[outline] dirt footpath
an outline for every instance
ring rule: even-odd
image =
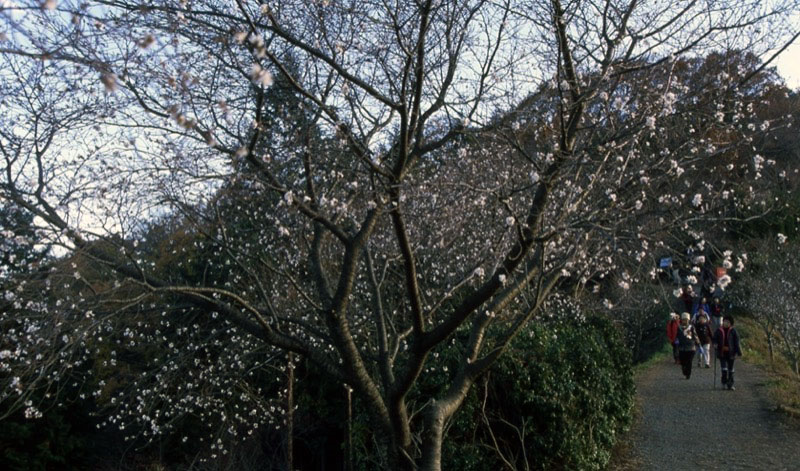
[[[717,388],[713,389],[713,359],[711,369],[693,367],[692,377],[687,381],[681,373],[680,366],[672,363],[672,359],[656,364],[637,379],[638,397],[641,413],[629,436],[633,443],[626,469],[634,470],[681,470],[685,469],[724,470],[800,470],[800,428],[791,425],[766,401],[764,383],[768,378],[759,370],[738,358],[735,367],[736,391],[721,390],[719,366],[717,362]]]

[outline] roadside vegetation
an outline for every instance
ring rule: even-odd
[[[770,376],[766,384],[769,398],[776,406],[777,410],[793,418],[800,426],[800,378],[795,374],[789,361],[783,355],[777,355],[770,359],[768,343],[765,335],[753,318],[757,314],[749,313],[745,313],[736,320],[736,326],[743,339],[743,352],[747,362],[755,364],[762,368]]]

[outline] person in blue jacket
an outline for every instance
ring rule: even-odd
[[[734,318],[730,315],[723,316],[722,326],[714,333],[714,344],[716,347],[716,352],[721,364],[722,378],[722,384],[727,386],[728,390],[735,390],[734,383],[734,361],[736,356],[742,357],[738,333],[734,327]]]

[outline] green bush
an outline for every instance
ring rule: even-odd
[[[87,446],[86,437],[91,431],[87,425],[86,410],[77,403],[69,406],[55,407],[44,412],[40,419],[25,419],[20,411],[5,419],[0,427],[0,469],[13,471],[54,470],[76,470],[85,469],[85,462],[87,455]]]
[[[529,469],[604,469],[619,433],[626,431],[631,421],[631,412],[635,393],[630,356],[619,333],[608,319],[592,318],[584,323],[532,324],[514,341],[509,350],[488,374],[483,383],[476,386],[455,419],[445,442],[444,462],[454,469],[498,469],[503,467],[501,456],[522,470],[526,462]]]

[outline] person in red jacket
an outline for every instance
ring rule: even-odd
[[[677,337],[679,325],[678,315],[675,313],[670,313],[670,319],[667,324],[667,336],[672,347],[673,351],[673,356],[675,364],[679,363],[679,357],[678,350]]]

